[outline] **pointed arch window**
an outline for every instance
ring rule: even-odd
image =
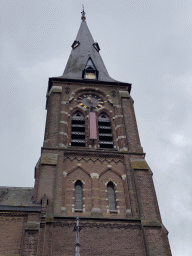
[[[71,146],[75,146],[84,147],[85,145],[85,119],[83,114],[79,111],[78,111],[72,116],[71,133]]]
[[[95,66],[91,57],[89,57],[84,69],[82,72],[82,78],[87,79],[98,79],[98,76],[99,72],[96,68],[96,66]]]
[[[112,131],[110,119],[105,113],[103,113],[98,117],[98,121],[99,137],[99,144],[101,148],[113,148],[113,142]]]
[[[109,182],[107,185],[108,200],[109,210],[113,211],[116,210],[116,204],[115,191],[113,182]]]
[[[78,210],[82,210],[83,208],[83,186],[81,181],[79,179],[77,182],[76,180],[75,187],[75,209]]]

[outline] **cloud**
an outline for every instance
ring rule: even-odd
[[[59,59],[54,59],[46,60],[42,62],[38,63],[33,66],[29,68],[30,67],[21,66],[19,69],[20,74],[22,78],[26,81],[27,81],[31,82],[31,78],[35,79],[35,82],[38,82],[39,84],[39,79],[44,79],[50,77],[54,77],[61,76],[63,73],[65,65],[66,65],[67,59],[61,58]],[[34,79],[33,82],[34,83]]]

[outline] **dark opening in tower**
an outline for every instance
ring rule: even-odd
[[[110,119],[107,115],[103,113],[98,117],[98,121],[99,137],[99,143],[101,148],[113,148],[113,142],[112,131]]]
[[[83,115],[83,114],[78,111],[72,116],[71,134],[71,146],[77,146],[84,147],[85,145],[85,119]]]

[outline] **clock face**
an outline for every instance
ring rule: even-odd
[[[97,109],[101,108],[102,107],[104,103],[102,99],[98,96],[93,94],[84,94],[79,97],[78,97],[77,101],[79,106],[83,107],[85,109],[89,109],[91,107]]]

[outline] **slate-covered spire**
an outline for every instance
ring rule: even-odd
[[[97,74],[96,79],[100,81],[115,82],[117,82],[115,80],[110,77],[104,64],[99,52],[100,49],[98,44],[94,42],[93,38],[90,32],[86,22],[85,19],[86,19],[84,9],[82,12],[82,21],[76,38],[73,44],[72,45],[72,50],[70,55],[65,69],[62,78],[71,79],[83,79],[83,70],[85,70],[86,65],[89,59],[91,59],[94,65],[96,73]]]

